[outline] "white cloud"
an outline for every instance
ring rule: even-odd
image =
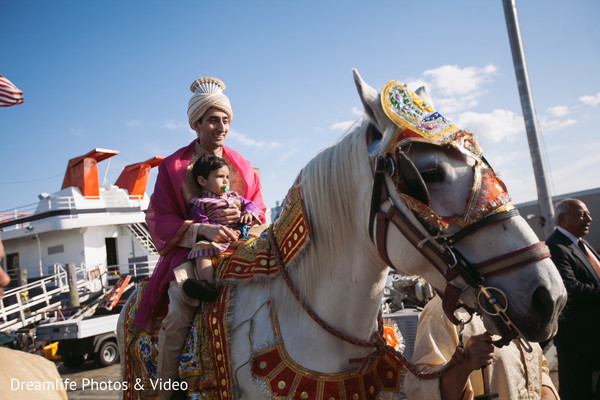
[[[143,124],[143,122],[139,120],[129,120],[131,121],[126,121],[125,124],[128,127],[138,128],[142,126]]]
[[[460,114],[456,122],[457,126],[475,133],[480,137],[492,142],[499,142],[506,139],[509,140],[514,139],[518,134],[524,130],[524,124],[521,117],[508,110],[495,109],[490,113],[483,113],[467,112]]]
[[[346,132],[350,129],[352,125],[357,121],[355,120],[347,120],[349,121],[344,121],[336,122],[332,124],[329,126],[329,130]],[[359,118],[363,116],[364,115],[364,111],[363,110],[356,107],[352,107],[351,114],[358,118]],[[318,129],[316,130],[322,130],[320,129],[316,128]]]
[[[287,151],[279,153],[275,160],[275,163],[280,164],[278,163],[288,162],[291,158],[297,154],[299,154],[304,152],[307,150],[302,146],[289,146],[287,150]]]
[[[337,122],[330,125],[329,129],[335,131],[340,131],[345,132],[353,125],[355,121],[343,121],[341,122]]]
[[[557,120],[541,119],[541,124],[544,129],[548,131],[555,131],[571,125],[577,124],[578,121],[574,119],[561,120]]]
[[[479,99],[483,93],[481,92],[475,92],[459,96],[439,98],[435,99],[434,102],[436,109],[446,115],[448,115],[470,109],[478,105]]]
[[[567,106],[554,106],[549,109],[548,112],[552,115],[556,117],[562,117],[567,115],[571,112]]]
[[[356,108],[358,107],[353,107],[352,110],[352,114],[357,117],[362,117],[364,114],[364,110],[362,109]]]
[[[163,122],[162,127],[172,131],[177,130],[186,130],[184,129],[189,128],[189,124],[181,122],[177,123],[172,121],[168,121],[164,123]]]
[[[496,74],[497,69],[492,63],[482,68],[471,67],[461,68],[455,65],[445,65],[435,69],[427,70],[422,75],[432,80],[433,89],[438,92],[443,96],[460,96],[471,93],[480,91],[481,85],[490,80],[492,76]]]
[[[579,101],[587,105],[595,106],[599,104],[600,102],[600,91],[598,94],[592,95],[583,96],[579,98]]]
[[[251,138],[239,132],[232,130],[230,130],[228,134],[228,138],[243,145],[260,149],[267,148],[274,148],[281,147],[283,144],[279,142],[274,142],[258,141]]]
[[[491,82],[498,69],[492,63],[482,68],[470,67],[461,68],[455,65],[446,65],[433,69],[425,71],[423,75],[429,82],[420,79],[413,79],[409,87],[413,90],[420,86],[425,86],[432,97],[437,110],[447,115],[460,112],[471,109],[477,106],[481,97],[486,93],[483,87],[484,83]]]
[[[430,94],[431,95],[430,89],[433,87],[433,84],[425,80],[420,78],[415,78],[417,79],[410,79],[405,82],[407,86],[407,88],[413,91],[422,86],[425,86]]]
[[[582,155],[557,169],[553,169],[552,174],[552,178],[557,187],[560,187],[559,193],[566,193],[585,189],[593,187],[598,180],[600,162],[596,154],[596,149],[589,154]]]

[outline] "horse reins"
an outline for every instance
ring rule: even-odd
[[[547,248],[542,242],[533,244],[494,258],[475,264],[470,263],[455,247],[456,243],[487,225],[520,215],[516,209],[505,210],[494,213],[466,226],[454,234],[432,236],[424,233],[425,229],[422,225],[413,223],[393,202],[389,194],[385,180],[386,169],[391,178],[396,168],[389,168],[388,159],[379,157],[376,164],[369,220],[369,232],[382,260],[390,267],[394,267],[387,254],[386,246],[388,229],[390,221],[424,257],[443,275],[446,281],[446,287],[442,296],[444,312],[454,324],[461,326],[461,334],[465,321],[459,321],[454,315],[455,310],[462,307],[472,314],[474,310],[459,302],[460,293],[470,287],[475,288],[480,306],[487,314],[498,316],[510,332],[492,343],[499,347],[507,344],[516,337],[520,337],[525,350],[531,351],[531,346],[522,337],[519,331],[507,315],[508,301],[504,293],[497,288],[487,288],[483,286],[484,278],[509,271],[543,259],[550,256]],[[377,329],[373,334],[373,340],[366,340],[353,337],[333,327],[316,314],[306,303],[293,283],[285,266],[271,227],[268,227],[268,235],[276,263],[283,279],[293,295],[305,311],[319,326],[332,335],[351,344],[362,347],[375,347],[375,352],[365,358],[361,370],[363,370],[373,358],[387,352],[399,359],[411,373],[422,379],[431,379],[439,377],[464,360],[464,348],[461,341],[449,361],[440,368],[432,372],[421,371],[407,360],[405,356],[387,344],[383,336],[383,320],[381,309],[377,317]],[[461,288],[455,282],[460,276],[468,286]],[[498,293],[504,298],[504,305],[497,301]],[[493,310],[489,312],[482,303]],[[372,238],[375,227],[376,237]]]
[[[411,373],[423,379],[433,379],[439,377],[459,363],[464,360],[464,348],[460,345],[449,361],[441,368],[433,372],[427,372],[421,371],[408,360],[404,355],[387,344],[383,335],[383,319],[381,309],[377,317],[377,329],[373,334],[373,340],[366,340],[353,337],[333,327],[316,314],[306,303],[293,283],[283,262],[279,247],[275,239],[272,227],[268,227],[268,234],[269,240],[272,248],[276,263],[284,281],[297,301],[308,315],[323,329],[332,335],[351,344],[362,347],[375,348],[375,352],[363,359],[357,361],[363,361],[363,364],[359,370],[364,370],[374,358],[387,352],[391,354],[401,361]]]

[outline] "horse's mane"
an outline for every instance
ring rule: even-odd
[[[312,266],[337,265],[340,259],[340,251],[346,252],[357,245],[355,236],[368,237],[368,217],[352,215],[358,212],[357,204],[364,204],[358,199],[371,190],[364,178],[364,167],[361,172],[360,164],[367,166],[365,132],[369,125],[365,117],[357,121],[335,144],[320,151],[303,169],[298,184],[301,189],[304,208],[311,234],[309,250],[302,256],[303,267],[296,269],[297,281],[303,287],[299,288],[301,293],[310,296],[317,281],[323,277],[324,272]]]
[[[311,231],[311,241],[323,251],[340,248],[340,243],[346,236],[346,232],[359,228],[357,219],[347,214],[355,211],[356,192],[360,187],[360,182],[357,182],[356,172],[360,148],[365,145],[360,139],[366,127],[358,121],[349,132],[340,138],[337,143],[322,150],[302,169],[299,185],[301,189],[304,207]]]
[[[364,150],[366,146],[365,132],[371,125],[365,116],[355,122],[348,132],[341,137],[338,142],[320,151],[304,168],[301,173],[299,184],[301,188],[304,207],[312,234],[312,240],[317,242],[322,251],[340,248],[340,244],[351,230],[357,230],[368,235],[368,226],[361,222],[366,219],[347,214],[356,211],[355,207],[359,194],[370,193],[371,189],[360,177],[359,163],[367,156]],[[384,135],[384,139],[374,146],[377,154],[388,147],[388,143],[393,135]]]

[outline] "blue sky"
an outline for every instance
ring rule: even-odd
[[[36,202],[38,193],[59,191],[68,160],[97,148],[119,150],[106,172],[107,160],[99,164],[100,179],[106,174],[108,183],[113,184],[124,166],[156,156],[166,156],[194,139],[186,114],[192,80],[202,76],[217,76],[224,81],[235,112],[227,142],[260,169],[265,200],[269,208],[284,196],[298,172],[320,149],[336,142],[363,111],[352,80],[351,68],[357,68],[365,80],[379,90],[389,79],[407,83],[412,90],[425,83],[438,110],[460,127],[472,130],[482,143],[487,159],[503,177],[515,203],[536,200],[536,191],[501,0],[411,1],[237,1],[75,1],[1,0],[0,72],[24,91],[24,104],[0,109],[0,211]],[[534,101],[553,195],[598,187],[600,180],[600,78],[600,24],[600,2],[593,0],[516,1]],[[148,192],[152,192],[156,171],[152,171]]]

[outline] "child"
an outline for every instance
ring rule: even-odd
[[[192,175],[202,189],[202,197],[191,199],[190,217],[196,222],[201,223],[218,224],[215,219],[223,210],[234,205],[241,210],[241,217],[238,225],[230,227],[235,229],[252,223],[259,220],[260,211],[254,202],[245,199],[236,193],[229,191],[229,166],[224,160],[214,155],[206,154],[196,161],[193,167]],[[199,241],[191,250],[188,255],[188,259],[195,259],[195,271],[197,279],[186,279],[183,284],[183,290],[186,295],[192,298],[207,302],[214,301],[219,294],[214,284],[214,275],[212,257],[225,251],[230,246],[228,242],[219,242]]]
[[[199,158],[193,166],[192,174],[202,190],[202,197],[191,199],[189,217],[198,223],[205,223],[219,225],[216,221],[219,213],[233,205],[241,209],[241,217],[238,224],[231,226],[236,232],[239,224],[252,224],[255,220],[259,220],[260,211],[254,202],[247,200],[233,192],[229,192],[229,166],[223,159],[216,156],[207,154]],[[195,260],[194,272],[196,279],[190,278],[187,272],[183,275],[188,276],[183,282],[181,289],[192,301],[211,302],[217,299],[219,293],[214,283],[214,274],[211,257],[221,253],[228,248],[229,243],[204,240],[196,243],[188,255],[188,260]],[[180,305],[174,308],[170,305],[159,334],[159,341],[178,341],[180,328],[192,323],[198,305],[193,305],[185,299],[178,285],[169,287],[168,294],[170,303]],[[175,352],[164,352],[160,351],[158,356],[157,375],[162,380],[174,378],[166,378],[177,374],[176,370],[178,365],[179,353]],[[171,399],[172,390],[162,389],[159,394],[158,400]]]

